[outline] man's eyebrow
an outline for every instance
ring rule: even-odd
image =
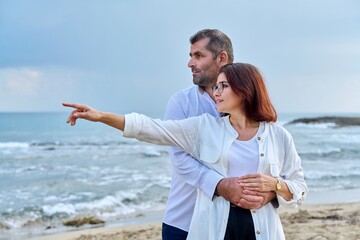
[[[191,56],[195,55],[199,55],[203,54],[199,51],[197,51],[193,53],[190,52],[189,55]]]

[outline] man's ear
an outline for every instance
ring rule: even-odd
[[[226,51],[222,51],[218,54],[218,58],[219,64],[220,66],[224,66],[224,65],[228,64],[228,55]]]

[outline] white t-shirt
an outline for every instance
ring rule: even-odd
[[[235,140],[231,146],[228,153],[228,177],[237,177],[253,173],[257,173],[259,162],[259,149],[257,140],[257,136],[261,134],[264,128],[264,124],[260,123],[258,130],[254,137],[249,140],[245,141],[241,140]]]

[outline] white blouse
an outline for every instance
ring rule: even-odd
[[[125,123],[124,136],[135,138],[139,140],[162,145],[178,146],[209,167],[217,171],[226,178],[228,173],[228,164],[227,157],[229,149],[238,136],[236,132],[231,125],[228,116],[222,118],[204,114],[200,116],[177,121],[166,121],[156,120],[140,114],[133,113],[125,116]],[[304,178],[303,170],[301,166],[301,160],[296,151],[293,140],[289,132],[282,127],[274,123],[265,123],[265,129],[256,139],[258,144],[259,162],[257,172],[281,178],[287,185],[294,198],[288,201],[277,195],[280,206],[295,207],[301,205],[308,191]],[[211,200],[199,189],[187,240],[218,240],[224,238],[226,229],[230,205],[222,196],[215,197]],[[280,240],[285,238],[281,222],[276,209],[269,203],[260,208],[251,210],[254,224],[256,239]]]

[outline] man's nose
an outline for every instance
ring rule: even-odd
[[[195,64],[192,58],[191,58],[188,63],[188,67],[191,68],[192,68],[196,65]]]

